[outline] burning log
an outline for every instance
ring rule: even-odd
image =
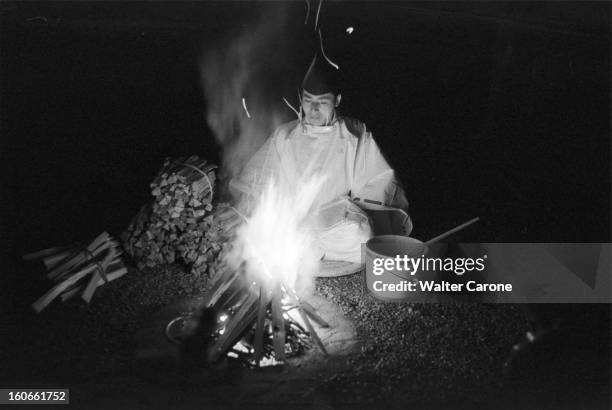
[[[219,312],[211,335],[212,341],[207,349],[206,356],[209,361],[216,361],[225,355],[239,359],[249,366],[262,366],[272,364],[282,364],[287,358],[298,354],[312,347],[310,341],[314,340],[324,354],[328,354],[309,319],[311,319],[323,326],[329,326],[311,306],[300,301],[294,291],[289,289],[283,283],[277,283],[272,289],[264,284],[249,280],[243,263],[240,269],[231,271],[225,267],[202,302],[200,308],[213,310]]]
[[[316,197],[323,187],[325,177],[311,176],[306,172],[303,178],[288,185],[280,184],[271,179],[263,190],[252,213],[244,218],[244,222],[236,231],[236,236],[227,251],[220,267],[221,273],[203,302],[203,307],[220,313],[207,352],[207,360],[214,361],[225,355],[238,358],[252,367],[285,362],[288,357],[311,347],[313,340],[325,355],[326,351],[310,320],[322,325],[327,325],[311,306],[302,303],[296,291],[302,280],[310,278],[320,265],[320,255],[313,245],[310,214]]]
[[[259,292],[259,303],[257,315],[257,321],[255,327],[254,346],[253,357],[254,363],[260,363],[264,353],[264,345],[263,341],[264,335],[264,329],[267,310],[267,307],[270,301],[267,293],[263,291],[263,289],[260,285]]]
[[[48,292],[32,304],[34,311],[40,312],[59,296],[64,301],[80,293],[83,300],[89,303],[97,288],[126,274],[127,270],[120,257],[122,253],[119,249],[119,245],[108,233],[104,232],[87,245],[75,245],[51,248],[25,255],[23,260],[30,261],[40,260],[49,271],[46,276],[56,284]]]
[[[222,231],[213,220],[213,201],[216,178],[215,173],[217,166],[195,156],[189,158],[167,159],[156,177],[150,185],[154,199],[151,203],[144,205],[121,236],[124,249],[135,261],[140,269],[168,263],[182,262],[190,266],[193,273],[199,275],[210,271],[223,242]]]
[[[276,361],[285,361],[285,352],[284,348],[286,335],[283,317],[282,303],[281,299],[282,297],[282,293],[280,284],[276,284],[273,294],[271,305],[272,322],[273,332],[273,342]]]
[[[314,226],[311,216],[318,193],[323,189],[325,177],[312,175],[307,171],[300,179],[289,184],[275,182],[272,178],[258,197],[253,212],[243,218],[241,225],[236,228],[236,235],[226,248],[218,266],[219,271],[200,307],[204,311],[218,312],[217,320],[205,340],[209,341],[206,353],[208,361],[216,361],[225,355],[241,359],[245,363],[252,366],[282,363],[289,357],[311,347],[313,340],[325,355],[326,351],[310,320],[324,326],[328,324],[310,306],[301,302],[296,289],[308,281],[319,268],[321,256],[314,243],[311,230]],[[180,317],[170,322],[166,328],[168,338],[176,340],[169,332],[175,322],[184,318]]]

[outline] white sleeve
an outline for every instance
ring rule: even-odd
[[[358,198],[363,201],[377,203],[402,209],[408,209],[408,204],[404,192],[397,180],[394,172],[385,159],[369,131],[364,131],[359,140],[355,161],[355,166],[353,186],[353,197]]]

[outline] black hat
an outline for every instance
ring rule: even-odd
[[[314,56],[306,73],[302,82],[302,89],[307,91],[312,94],[317,95],[332,93],[337,96],[340,92],[340,79],[339,70],[326,61],[326,60],[318,51]]]

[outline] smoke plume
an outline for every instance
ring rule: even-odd
[[[260,5],[252,2],[252,7],[259,10],[259,18],[250,25],[241,27],[242,31],[235,34],[205,50],[200,63],[201,80],[207,105],[206,120],[222,150],[222,164],[227,177],[236,175],[252,155],[278,125],[291,118],[291,113],[282,103],[283,91],[289,88],[286,80],[288,68],[288,46],[290,39],[287,28],[287,9],[282,3]],[[291,96],[294,101],[296,91],[293,91]]]

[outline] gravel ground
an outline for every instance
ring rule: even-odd
[[[524,311],[513,305],[384,303],[376,300],[365,291],[360,275],[317,279],[316,293],[341,308],[342,312],[354,322],[359,338],[358,351],[346,357],[332,359],[286,384],[284,390],[300,389],[306,392],[302,402],[308,408],[340,408],[378,406],[400,408],[408,404],[413,408],[509,408],[511,387],[502,374],[502,365],[511,347],[529,327]],[[224,393],[231,392],[236,379],[249,380],[258,376],[237,376],[237,371],[243,374],[246,370],[220,370],[213,385],[207,385],[211,379],[198,379],[192,369],[184,372],[172,387],[167,381],[177,374],[167,369],[168,377],[147,377],[134,368],[133,356],[135,347],[134,336],[157,311],[179,299],[200,294],[206,287],[206,279],[191,275],[178,265],[160,267],[143,272],[133,269],[123,278],[100,288],[89,307],[77,301],[54,303],[38,316],[29,309],[29,303],[47,288],[44,281],[14,281],[12,291],[4,300],[13,312],[6,324],[4,341],[9,349],[2,349],[2,368],[0,382],[3,387],[70,387],[73,403],[88,403],[78,408],[105,408],[109,406],[137,408],[167,402],[154,395],[164,391],[183,404],[183,408],[191,408],[207,395],[222,407]],[[260,392],[272,388],[267,384]],[[207,369],[209,377],[215,369]],[[288,377],[286,372],[276,378]]]
[[[348,359],[348,369],[337,374],[333,379],[332,387],[341,392],[348,386],[358,386],[356,397],[352,390],[343,392],[359,401],[368,399],[377,401],[384,397],[401,402],[422,402],[434,398],[443,402],[459,402],[468,399],[472,402],[482,402],[488,400],[491,393],[501,386],[501,368],[510,347],[529,327],[522,312],[512,305],[433,304],[387,303],[375,300],[364,288],[361,275],[317,280],[317,291],[341,306],[345,314],[353,318],[363,342],[360,353]]]

